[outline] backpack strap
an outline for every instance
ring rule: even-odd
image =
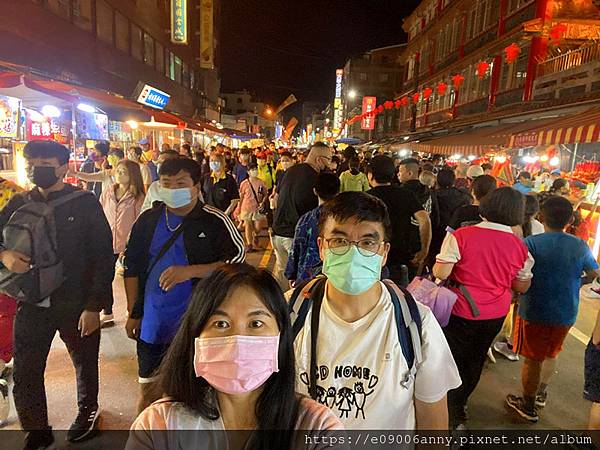
[[[292,326],[294,339],[295,339],[303,327],[308,313],[312,305],[312,292],[318,282],[326,277],[318,276],[313,279],[301,283],[295,288],[288,302],[289,312],[292,319]],[[303,301],[296,313],[295,309],[296,303],[300,299]]]
[[[384,280],[383,282],[390,293],[393,305],[399,341],[403,355],[407,361],[408,371],[401,382],[402,386],[407,388],[411,378],[413,379],[423,359],[422,352],[422,343],[421,339],[422,331],[422,322],[416,301],[408,291],[398,286],[389,280]]]
[[[73,192],[62,196],[56,199],[49,201],[48,204],[54,208],[56,208],[60,206],[78,198],[86,196],[95,195],[88,191],[77,190]]]

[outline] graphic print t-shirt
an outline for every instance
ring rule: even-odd
[[[461,382],[456,365],[442,331],[429,308],[419,304],[423,325],[422,338],[423,361],[417,372],[415,380],[410,380],[405,389],[401,384],[409,370],[400,347],[391,297],[386,287],[382,284],[382,294],[377,305],[368,315],[353,323],[344,322],[331,308],[326,295],[322,303],[317,348],[317,364],[318,368],[317,385],[317,401],[328,406],[340,419],[347,430],[382,429],[410,430],[416,427],[413,396],[422,402],[433,403],[442,399],[448,391],[460,386]],[[310,355],[311,313],[309,311],[303,328],[295,339],[295,350],[297,369],[297,392],[308,395]],[[302,302],[298,301],[293,309],[297,310]]]

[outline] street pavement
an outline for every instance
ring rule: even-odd
[[[589,404],[582,399],[583,380],[584,350],[593,328],[600,301],[583,298],[577,323],[565,343],[564,349],[559,358],[558,370],[549,388],[548,404],[541,414],[541,420],[535,425],[528,424],[504,407],[504,399],[507,394],[520,392],[520,362],[511,362],[496,353],[497,363],[487,363],[480,383],[469,403],[469,429],[582,429],[586,426]],[[127,338],[124,329],[126,306],[122,279],[116,278],[114,284],[116,325],[102,330],[100,361],[100,403],[102,410],[100,428],[107,430],[121,430],[128,429],[135,417],[138,397],[137,368],[134,342]],[[53,343],[46,370],[46,383],[49,411],[49,421],[55,430],[67,429],[76,415],[76,397],[75,374],[65,347],[57,336]],[[251,264],[272,269],[274,262],[274,256],[271,250],[249,254],[247,260]],[[12,406],[13,413],[4,429],[20,429]]]

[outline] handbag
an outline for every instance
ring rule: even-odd
[[[257,194],[249,178],[248,180],[247,180],[251,188],[254,197],[258,205],[259,205],[257,210],[254,214],[253,212],[253,216],[252,220],[257,221],[264,219],[267,216],[268,212],[268,207],[265,203],[264,198],[263,201],[259,201]],[[260,216],[264,216],[254,219],[254,215],[257,211]]]
[[[437,320],[441,327],[447,326],[454,306],[458,297],[456,293],[444,286],[436,283],[425,276],[421,277],[415,277],[412,282],[408,285],[407,289],[417,301],[429,307]]]

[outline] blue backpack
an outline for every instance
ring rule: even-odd
[[[406,388],[411,378],[415,376],[419,365],[422,361],[421,339],[422,327],[422,322],[416,301],[408,291],[388,280],[383,280],[384,284],[390,293],[394,309],[395,320],[399,342],[409,370],[405,375],[401,383]],[[322,274],[315,278],[303,283],[295,288],[289,301],[289,309],[292,319],[294,340],[296,338],[304,326],[308,313],[312,307],[310,346],[309,394],[313,399],[317,399],[317,339],[322,301],[324,296],[327,278]],[[302,302],[296,312],[295,308],[296,303],[301,296]]]

